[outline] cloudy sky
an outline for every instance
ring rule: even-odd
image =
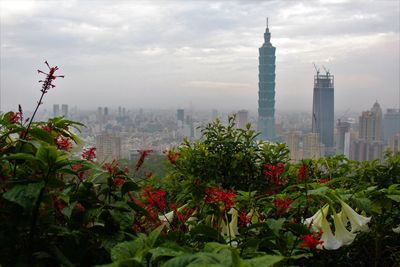
[[[44,60],[60,67],[60,74],[66,74],[66,79],[56,81],[57,87],[47,95],[44,102],[48,108],[55,103],[64,103],[84,109],[100,106],[125,106],[129,108],[161,108],[192,107],[202,109],[245,109],[256,110],[258,86],[258,48],[262,45],[266,17],[269,17],[273,45],[277,47],[276,109],[281,110],[298,110],[311,111],[314,69],[312,63],[327,67],[335,77],[335,106],[337,110],[345,110],[349,108],[353,111],[369,109],[377,99],[384,108],[399,106],[399,95],[400,5],[398,0],[386,0],[264,1],[152,1],[44,0],[40,1],[0,0],[1,31],[0,36],[1,54],[1,110],[14,109],[19,102],[28,110],[33,108],[40,93],[37,69],[45,70]]]

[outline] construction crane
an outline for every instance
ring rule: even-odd
[[[326,76],[329,76],[330,72],[330,71],[325,68],[325,66],[322,66],[326,73]]]
[[[317,77],[319,75],[320,71],[317,67],[315,63],[313,61],[313,65],[317,73]]]

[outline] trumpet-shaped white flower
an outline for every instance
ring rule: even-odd
[[[232,208],[231,209],[228,213],[228,214],[232,214],[232,218],[230,222],[228,222],[228,218],[226,216],[226,220],[221,220],[220,226],[221,228],[221,233],[224,235],[230,236],[230,238],[236,238],[236,235],[239,235],[238,226],[237,228],[238,220],[238,213],[236,209]]]
[[[239,235],[238,226],[238,216],[239,218],[238,211],[236,209],[232,208],[231,209],[231,210],[227,213],[232,214],[232,218],[230,223],[229,224],[229,229],[227,229],[231,232],[228,232],[228,236],[229,234],[234,238],[237,236],[235,235]]]
[[[339,248],[343,245],[342,241],[336,238],[333,234],[330,227],[329,223],[326,218],[327,213],[325,212],[321,212],[321,228],[323,232],[320,240],[324,242],[316,247],[319,249],[323,249],[322,248],[329,250],[335,250]]]
[[[400,226],[399,224],[396,228],[392,228],[392,231],[398,234],[400,233]]]
[[[174,217],[174,211],[172,211],[166,214],[160,215],[159,216],[159,220],[169,228],[170,227],[170,223],[173,221]]]
[[[367,225],[371,219],[371,217],[365,217],[361,215],[360,215],[356,212],[348,205],[345,202],[341,201],[340,202],[342,206],[342,210],[350,222],[351,224],[351,232],[363,231],[362,232],[368,231],[368,225]]]
[[[348,231],[343,223],[341,216],[334,211],[333,217],[335,229],[335,238],[340,241],[343,245],[347,245],[352,243],[354,240],[356,236],[357,235]]]
[[[322,218],[325,217],[326,217],[329,207],[329,205],[327,204],[320,209],[311,217],[308,218],[304,220],[304,224],[308,225],[306,226],[311,226],[311,225],[318,228],[322,228]]]

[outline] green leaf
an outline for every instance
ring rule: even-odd
[[[156,264],[160,262],[161,260],[176,257],[185,254],[189,252],[188,250],[178,246],[177,244],[173,243],[164,243],[163,245],[148,251],[152,254],[151,260],[152,264]]]
[[[45,142],[51,145],[55,145],[54,138],[51,134],[46,131],[43,130],[39,128],[31,128],[29,132],[30,135],[37,139]]]
[[[11,160],[30,160],[37,161],[38,159],[34,156],[30,154],[22,153],[15,153],[15,154],[8,156],[2,158],[2,159]]]
[[[49,166],[53,165],[56,162],[57,158],[57,148],[53,146],[43,145],[39,147],[36,154],[36,158],[37,158],[45,164]]]
[[[366,198],[354,198],[353,201],[357,208],[358,208],[367,212],[368,213],[370,213],[372,208],[372,203],[370,199]]]
[[[400,202],[400,195],[387,195],[387,199],[388,198],[396,202]]]
[[[117,261],[136,258],[144,248],[145,246],[144,240],[142,238],[138,238],[133,241],[129,241],[120,243],[115,246],[111,251],[111,259],[116,262]],[[141,256],[140,259],[139,261],[141,261]]]
[[[153,247],[157,240],[161,232],[165,226],[165,224],[163,224],[159,226],[150,233],[146,241],[147,241],[146,244],[151,248]]]
[[[266,222],[269,227],[274,233],[277,236],[279,236],[279,232],[282,228],[283,224],[284,223],[286,219],[284,218],[274,219],[270,218],[272,219],[267,219],[267,221]]]
[[[264,256],[263,256],[247,260],[244,260],[246,266],[259,267],[261,266],[266,267],[272,266],[284,260],[285,258],[285,257],[278,255],[266,255]]]
[[[127,192],[131,191],[135,191],[139,190],[139,186],[134,182],[132,181],[128,181],[124,183],[121,189],[121,192],[124,196]]]
[[[27,184],[17,185],[10,189],[10,190],[3,194],[3,198],[11,202],[13,202],[21,206],[26,210],[30,210],[35,204],[42,188],[44,187],[44,183],[42,180],[41,182],[31,183]]]

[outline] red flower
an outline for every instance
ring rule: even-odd
[[[69,139],[64,137],[61,137],[59,134],[55,139],[55,141],[57,145],[58,149],[59,149],[67,151],[71,149],[72,147],[72,145]]]
[[[147,208],[153,208],[153,207],[157,208],[162,211],[163,211],[167,208],[166,200],[165,195],[166,197],[166,193],[165,191],[161,189],[157,189],[156,191],[152,191],[152,186],[148,186],[143,189],[143,193],[142,194],[148,204]]]
[[[104,163],[102,167],[105,171],[106,169],[108,173],[109,172],[110,176],[111,175],[117,172],[118,162],[115,160],[114,160],[110,163]]]
[[[324,178],[320,178],[319,181],[320,184],[324,184],[330,181],[329,179]]]
[[[85,212],[85,208],[82,204],[78,202],[78,204],[77,202],[74,208],[77,212],[81,213]]]
[[[205,202],[208,203],[214,203],[221,202],[223,203],[226,210],[227,210],[231,209],[235,204],[235,202],[236,201],[232,200],[236,195],[237,194],[233,191],[227,190],[229,191],[225,191],[216,187],[210,187],[205,189],[205,194],[206,194],[205,198]]]
[[[287,184],[287,178],[285,177],[283,178],[279,176],[284,172],[285,165],[282,163],[278,163],[277,165],[273,165],[268,163],[264,166],[265,168],[263,172],[267,177],[268,181],[273,184],[278,186],[281,185]]]
[[[126,181],[123,179],[119,177],[116,177],[113,181],[113,185],[117,187],[122,186]]]
[[[93,162],[96,157],[96,153],[95,155],[96,149],[96,147],[92,147],[90,148],[85,148],[82,153],[81,155],[82,159],[86,159],[85,160]]]
[[[304,164],[299,168],[297,177],[297,181],[300,182],[304,181],[307,177],[308,169],[307,165]]]
[[[293,200],[288,198],[286,199],[282,199],[278,198],[273,201],[275,202],[273,202],[277,210],[277,215],[281,215],[287,212],[290,209],[294,207],[289,204],[293,202]]]
[[[10,122],[10,123],[14,124],[18,122],[21,118],[22,114],[21,112],[9,112],[9,116],[8,114],[9,118],[8,118]]]
[[[174,152],[170,150],[169,150],[165,152],[166,155],[171,164],[175,165],[177,161],[178,157],[179,159],[180,153],[178,152]]]
[[[301,248],[308,248],[312,250],[315,250],[318,245],[323,244],[323,240],[322,242],[320,239],[323,233],[322,229],[317,232],[315,230],[313,233],[309,235],[302,236],[299,238],[303,241],[300,245]]]
[[[42,125],[40,128],[44,131],[49,132],[47,133],[51,133],[52,132],[52,128],[50,126],[46,125]]]
[[[55,73],[58,69],[58,67],[57,66],[53,67],[50,67],[50,66],[46,60],[45,63],[49,69],[49,73],[46,73],[40,70],[38,70],[38,73],[41,73],[46,75],[46,76],[45,80],[41,80],[38,82],[42,83],[42,87],[41,91],[46,94],[48,90],[55,87],[56,86],[52,84],[55,79],[59,77],[62,78],[65,76],[61,75],[56,76]]]
[[[152,152],[154,151],[152,150],[138,150],[140,157],[136,164],[135,169],[137,172],[144,162],[145,158]]]
[[[77,173],[78,178],[81,180],[83,179],[84,172],[78,172],[79,171],[80,170],[85,167],[81,164],[78,163],[71,166],[71,168],[72,170],[77,172],[79,173]]]
[[[185,208],[181,211],[179,211],[175,209],[174,208],[175,214],[178,219],[179,220],[184,223],[185,222],[187,221],[189,217],[193,214],[194,210],[192,209],[187,209]]]
[[[241,213],[240,211],[239,218],[239,223],[238,221],[239,226],[243,228],[244,227],[248,226],[250,224],[251,220],[251,218],[247,215],[246,211],[242,211]]]

